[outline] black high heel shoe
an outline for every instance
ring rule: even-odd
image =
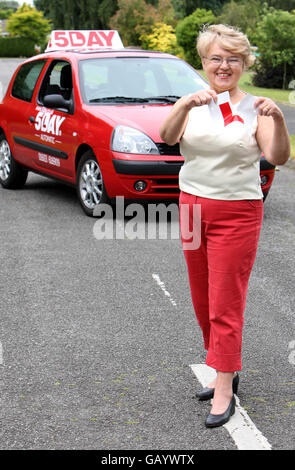
[[[222,414],[215,415],[210,413],[207,417],[205,423],[206,427],[211,428],[221,426],[229,421],[230,417],[234,414],[235,410],[235,407],[236,403],[234,395],[233,395],[231,399],[230,403],[226,411]]]
[[[210,388],[206,387],[201,391],[196,393],[196,397],[201,401],[212,399],[214,395],[214,388]],[[233,379],[233,383],[232,386],[233,390],[233,394],[237,394],[238,390],[239,381],[239,377],[238,372]]]

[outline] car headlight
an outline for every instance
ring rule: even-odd
[[[114,129],[111,142],[111,150],[118,152],[138,154],[159,154],[159,150],[155,144],[147,135],[140,131],[136,129],[130,127],[124,126],[119,125]]]

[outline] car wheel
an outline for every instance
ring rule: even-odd
[[[21,188],[25,183],[27,179],[28,173],[24,168],[15,161],[11,152],[10,147],[8,143],[4,134],[2,133],[0,136],[0,183],[4,188],[11,189]]]
[[[78,198],[85,213],[89,216],[93,216],[95,206],[99,204],[108,202],[109,200],[104,183],[100,167],[94,154],[90,149],[82,157],[79,163],[77,171],[77,186]]]

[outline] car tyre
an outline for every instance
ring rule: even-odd
[[[19,163],[16,162],[12,154],[10,147],[6,138],[5,134],[1,133],[0,136],[0,183],[4,188],[9,189],[15,189],[23,187],[27,179],[28,171],[22,167]]]
[[[92,150],[89,150],[84,153],[79,162],[77,170],[77,190],[78,198],[82,207],[82,208],[87,215],[93,217],[95,207],[99,204],[106,203],[110,201],[105,187],[100,167],[96,158]]]

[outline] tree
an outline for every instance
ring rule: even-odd
[[[219,23],[226,24],[237,27],[246,34],[251,42],[255,34],[257,28],[257,24],[261,17],[263,9],[261,0],[243,0],[239,1],[231,0],[230,2],[225,4],[222,9],[221,15],[217,17],[216,22]]]
[[[11,15],[14,12],[18,9],[19,5],[16,1],[0,1],[0,19],[8,19]]]
[[[177,20],[175,16],[175,11],[172,2],[172,0],[158,0],[156,11],[156,14],[157,22],[162,23],[164,23],[168,25],[176,26],[177,22]]]
[[[280,10],[276,10],[272,7],[265,10],[263,18],[257,25],[256,43],[260,55],[258,64],[255,66],[256,74],[254,78],[254,83],[260,86],[274,87],[286,89],[289,82],[295,75],[295,37],[294,33],[295,27],[295,14]]]
[[[220,14],[222,8],[224,4],[230,0],[172,0],[172,2],[175,12],[177,18],[182,19],[191,14],[197,9],[202,9],[211,10],[215,15]]]
[[[290,12],[295,9],[295,0],[268,0],[267,3],[270,6],[274,7],[275,9],[279,9]]]
[[[11,10],[16,11],[19,7],[19,5],[17,1],[0,1],[0,9],[3,10]]]
[[[8,20],[7,25],[7,30],[12,36],[16,36],[33,40],[37,45],[43,45],[47,38],[48,33],[50,32],[51,28],[50,22],[44,18],[42,13],[38,11],[34,8],[24,3],[16,12],[12,14]]]
[[[182,48],[177,44],[177,40],[174,28],[170,25],[163,23],[156,23],[152,29],[151,33],[142,35],[140,37],[142,47],[146,49],[156,50],[173,54],[182,57],[183,53]]]
[[[51,0],[50,2],[46,0],[33,0],[37,10],[42,11],[45,17],[50,20],[53,25],[53,29],[65,29],[65,21],[66,7],[65,0]]]
[[[111,18],[116,12],[118,8],[118,4],[117,0],[114,0],[110,2],[109,0],[102,0],[99,4],[98,6],[97,13],[102,25],[102,28],[107,29],[109,28],[109,22]]]
[[[184,50],[185,57],[186,61],[190,63],[193,67],[197,68],[201,68],[201,60],[198,55],[196,48],[196,40],[199,33],[204,24],[210,24],[214,23],[216,18],[210,10],[208,11],[204,9],[197,9],[193,13],[177,23],[176,30],[176,35],[178,43]]]
[[[157,0],[156,9],[151,3],[144,0],[118,0],[118,9],[116,13],[110,20],[110,27],[118,30],[121,37],[125,45],[142,46],[140,38],[151,33],[156,22],[175,26],[176,22],[174,9],[170,0]]]
[[[118,5],[116,0],[108,1],[110,0],[35,0],[35,5],[38,10],[43,11],[46,18],[50,19],[55,29],[108,29],[110,19],[117,10]]]
[[[118,0],[118,6],[119,8],[116,14],[111,18],[110,23],[111,28],[118,30],[123,42],[125,46],[130,45],[137,46],[141,46],[140,35],[149,33],[152,29],[152,27],[157,19],[156,16],[156,10],[152,5],[148,5],[144,0]]]
[[[0,9],[0,19],[8,19],[14,11],[15,10],[9,9]]]

